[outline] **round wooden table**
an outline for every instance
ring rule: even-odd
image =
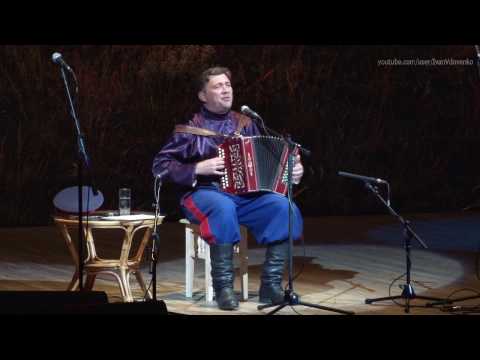
[[[145,248],[151,236],[154,225],[154,214],[133,212],[131,216],[113,216],[113,211],[94,212],[88,215],[88,225],[86,214],[82,221],[85,237],[87,256],[84,260],[84,270],[86,277],[84,290],[92,290],[97,274],[103,273],[111,275],[116,279],[119,285],[123,302],[134,302],[129,281],[131,273],[135,274],[137,280],[146,296],[150,298],[152,294],[148,291],[140,271],[140,265]],[[92,229],[121,229],[124,233],[120,256],[118,259],[103,259],[97,255]],[[72,240],[70,232],[78,227],[78,217],[73,215],[55,215],[54,221],[65,240],[76,267],[76,270],[69,285],[67,290],[76,290],[79,285],[79,257],[77,249]],[[130,255],[135,234],[142,229],[146,229],[135,253]],[[157,221],[158,225],[162,223],[164,217],[160,216]]]

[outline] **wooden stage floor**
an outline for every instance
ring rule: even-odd
[[[305,219],[305,248],[300,242],[294,245],[294,274],[301,273],[294,282],[294,288],[303,301],[344,310],[353,311],[357,314],[404,314],[403,308],[390,301],[366,305],[364,299],[389,296],[389,287],[393,280],[405,273],[406,265],[401,226],[390,216],[376,216],[326,217]],[[474,212],[447,214],[414,214],[404,216],[412,221],[413,228],[428,245],[428,249],[421,249],[416,240],[412,241],[412,283],[417,295],[445,298],[455,291],[467,288],[480,292],[480,281],[477,276],[480,241],[480,214]],[[58,230],[53,225],[42,227],[7,228],[0,229],[0,290],[65,290],[71,278],[74,268],[65,244]],[[187,299],[184,294],[184,228],[178,223],[169,223],[161,226],[160,254],[157,279],[157,297],[165,301],[169,311],[174,313],[193,314],[261,315],[268,311],[257,311],[259,278],[265,249],[255,244],[254,239],[249,239],[249,301],[240,303],[239,311],[229,312],[218,310],[215,304],[205,302],[203,288],[203,264],[198,262],[193,299]],[[96,234],[97,249],[101,257],[118,256],[120,251],[120,235],[111,230]],[[105,276],[98,279],[94,289],[106,292],[111,303],[121,301],[119,289],[113,279]],[[330,315],[336,312],[298,306],[294,308],[286,307],[277,314],[301,314]],[[411,301],[411,314],[451,314],[438,308],[416,307],[425,304],[424,300],[416,299]],[[142,270],[146,283],[150,282],[148,252],[146,250]],[[404,278],[395,282],[391,288],[391,295],[401,294],[400,286],[406,282]],[[132,276],[132,287],[137,298],[141,300],[141,292]],[[454,294],[453,298],[474,295],[473,291],[464,291]],[[480,299],[455,304],[467,306],[480,304]],[[237,276],[236,289],[241,288]]]

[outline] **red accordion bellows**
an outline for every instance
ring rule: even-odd
[[[288,146],[283,139],[269,136],[254,136],[252,137],[235,137],[227,138],[225,142],[219,146],[218,152],[218,156],[225,160],[225,175],[221,177],[221,186],[224,191],[229,193],[238,194],[261,191],[270,191],[285,195],[287,191],[287,174]],[[294,154],[298,153],[298,149],[295,147]]]

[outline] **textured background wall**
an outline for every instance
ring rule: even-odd
[[[474,58],[473,46],[201,46],[163,45],[156,46],[0,46],[0,224],[14,226],[50,223],[53,195],[62,188],[75,183],[76,151],[73,123],[68,113],[63,85],[58,68],[51,61],[51,52],[60,51],[77,74],[79,86],[78,106],[80,119],[94,167],[98,186],[106,196],[105,208],[115,208],[118,186],[132,187],[136,207],[150,209],[153,195],[150,169],[153,157],[169,135],[175,123],[184,122],[199,106],[191,81],[196,74],[208,66],[219,64],[230,67],[234,75],[235,109],[246,103],[264,116],[268,126],[288,134],[314,152],[305,165],[315,171],[306,173],[303,191],[296,198],[305,215],[354,214],[385,211],[360,183],[336,176],[338,169],[391,180],[394,206],[402,211],[439,211],[460,209],[476,201],[475,186],[480,183],[479,157],[480,133],[480,80],[476,66],[377,66],[378,59],[459,59]]]

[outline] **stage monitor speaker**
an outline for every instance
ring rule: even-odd
[[[93,313],[98,314],[108,314],[121,315],[125,314],[132,315],[167,315],[168,313],[166,305],[163,301],[157,300],[156,302],[150,301],[143,302],[123,303],[112,303],[105,305],[99,305],[92,309]]]
[[[105,292],[95,291],[78,292],[66,291],[0,291],[0,315],[39,314],[93,314],[97,315],[106,314],[137,314],[164,315],[168,314],[166,305],[163,301],[151,302],[125,303],[108,303],[108,298]]]
[[[84,292],[60,291],[0,291],[0,314],[59,314],[80,312],[87,311],[91,308],[108,304],[108,298],[105,292],[94,291]]]

